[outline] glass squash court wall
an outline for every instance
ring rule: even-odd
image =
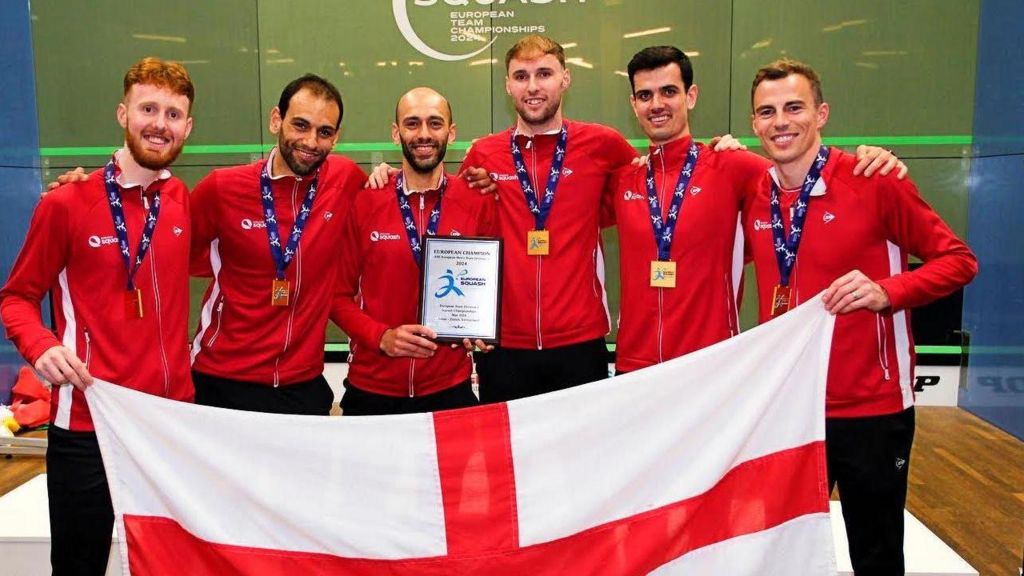
[[[0,55],[0,75],[3,79],[0,89],[0,100],[3,104],[3,110],[0,114],[0,204],[4,207],[0,212],[0,274],[6,278],[24,237],[32,210],[37,200],[40,186],[36,102],[33,77],[32,37],[27,3],[11,2],[0,2],[0,38],[4,39],[4,48]],[[0,342],[0,403],[6,402],[18,370],[23,364],[15,348],[5,339]]]
[[[966,385],[960,392],[959,404],[1024,440],[1024,276],[1024,243],[1021,238],[1024,227],[1024,196],[1020,185],[1024,180],[1024,91],[1024,40],[1020,33],[1020,23],[1024,17],[1024,4],[1014,0],[988,0],[982,4],[977,53],[977,72],[974,134],[975,154],[970,175],[970,241],[982,265],[982,272],[965,293],[964,326],[971,334],[971,353]]]
[[[691,54],[701,95],[690,122],[698,138],[731,132],[756,149],[749,123],[749,85],[758,66],[782,55],[806,60],[821,72],[832,115],[826,134],[835,145],[870,143],[894,149],[908,164],[921,191],[960,235],[968,236],[968,202],[980,1],[955,2],[867,0],[857,3],[792,0],[768,3],[757,0],[451,0],[253,0],[183,1],[136,0],[129,11],[121,1],[34,0],[30,5],[38,103],[40,160],[45,181],[74,165],[98,166],[121,138],[113,116],[125,68],[141,56],[153,55],[185,62],[196,82],[195,129],[175,172],[192,185],[213,167],[251,161],[274,144],[266,128],[268,113],[286,82],[308,71],[334,80],[344,94],[346,111],[339,148],[367,168],[379,161],[398,162],[399,153],[388,137],[396,98],[416,85],[432,85],[450,98],[458,128],[458,144],[449,148],[449,169],[455,169],[471,139],[507,127],[515,116],[504,90],[504,52],[521,34],[534,31],[550,35],[565,45],[573,82],[565,102],[568,117],[614,125],[641,149],[645,142],[629,107],[625,63],[639,48],[656,44],[676,44]],[[611,313],[617,316],[617,243],[613,230],[605,234]],[[748,281],[743,315],[746,326],[753,323],[756,298]],[[344,341],[331,327],[329,340]]]

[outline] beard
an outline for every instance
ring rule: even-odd
[[[173,163],[181,153],[184,144],[183,142],[176,146],[167,150],[163,153],[153,152],[145,149],[142,137],[136,137],[126,126],[125,131],[125,139],[130,153],[137,164],[145,169],[157,171],[165,169]]]
[[[317,150],[319,157],[310,164],[305,164],[298,159],[296,153],[296,147],[286,142],[283,138],[279,137],[278,144],[279,151],[289,168],[295,175],[300,177],[308,175],[316,171],[323,163],[326,160],[327,154],[321,151]]]
[[[525,105],[516,100],[516,110],[520,118],[528,125],[541,125],[546,123],[556,116],[560,108],[561,102],[561,97],[554,99],[549,99],[546,106],[540,110],[535,112],[528,109]]]
[[[423,174],[427,174],[433,171],[443,160],[445,156],[447,147],[447,139],[437,140],[429,140],[409,141],[402,139],[401,144],[403,155],[413,169],[418,173]],[[415,144],[427,143],[428,142],[436,146],[437,150],[434,156],[425,160],[417,158],[413,149]]]

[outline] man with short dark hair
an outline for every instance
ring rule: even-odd
[[[621,289],[619,329],[616,347],[616,373],[625,373],[663,362],[738,334],[737,292],[743,265],[743,238],[737,238],[737,221],[744,191],[754,189],[767,167],[765,159],[746,151],[714,152],[691,137],[688,114],[697,104],[698,90],[689,58],[676,47],[661,46],[641,49],[627,66],[632,91],[629,99],[640,126],[651,142],[646,165],[626,169],[620,176],[616,193],[611,196],[613,218],[618,227]]]
[[[126,140],[104,168],[47,195],[36,207],[23,248],[0,295],[0,311],[7,334],[25,360],[53,385],[47,456],[47,482],[53,575],[100,575],[105,574],[114,520],[107,480],[84,389],[97,377],[138,391],[190,402],[193,396],[187,341],[189,240],[189,194],[184,184],[166,170],[179,154],[191,130],[194,89],[188,73],[180,64],[146,57],[130,67],[124,78],[124,96],[116,110]],[[52,290],[57,335],[41,322],[40,302]]]
[[[205,296],[192,354],[197,403],[229,408],[282,413],[328,415],[334,395],[322,374],[325,331],[338,267],[337,248],[352,196],[365,184],[365,175],[352,160],[330,153],[338,139],[343,107],[339,91],[327,80],[309,73],[288,84],[270,115],[270,131],[279,138],[268,159],[243,166],[214,170],[197,184],[192,194],[194,236],[193,269],[211,269],[214,276]]]
[[[774,165],[755,196],[748,197],[743,221],[756,267],[761,321],[768,321],[824,290],[824,304],[836,317],[826,393],[826,450],[830,490],[838,484],[854,572],[875,575],[903,574],[903,515],[914,426],[913,390],[914,350],[908,310],[959,290],[977,274],[977,263],[973,254],[919,195],[913,183],[889,177],[853,178],[849,175],[856,159],[842,151],[822,145],[821,131],[829,119],[830,107],[823,99],[819,76],[804,63],[783,59],[759,69],[751,90],[753,128]],[[920,258],[924,265],[909,273],[908,252]]]
[[[621,306],[616,355],[616,373],[628,372],[663,362],[731,337],[739,332],[737,299],[744,260],[743,240],[737,225],[744,197],[755,193],[770,163],[759,155],[743,150],[715,152],[692,138],[688,114],[697,104],[698,86],[694,84],[692,64],[684,52],[673,46],[654,46],[637,52],[627,66],[632,91],[630,101],[640,126],[651,142],[646,165],[628,168],[621,175],[616,193],[611,196],[613,217],[619,228]],[[854,170],[869,176],[879,167],[886,174],[898,161],[882,149],[862,147],[859,152],[863,158]]]
[[[346,416],[423,412],[465,407],[478,404],[470,382],[471,363],[464,349],[436,344],[434,330],[418,323],[420,284],[422,264],[421,239],[427,235],[493,236],[496,199],[471,190],[463,179],[446,175],[443,162],[448,144],[455,141],[456,131],[448,101],[433,89],[422,87],[409,91],[398,100],[391,138],[403,149],[402,169],[392,186],[362,191],[354,202],[338,252],[341,260],[332,317],[351,338],[352,350],[341,409]]]

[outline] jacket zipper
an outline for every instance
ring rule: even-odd
[[[83,335],[85,343],[85,358],[84,360],[87,371],[90,367],[91,353],[91,338],[88,329],[84,327],[83,331]]]
[[[294,297],[289,300],[289,310],[284,343],[282,349],[275,362],[273,378],[273,387],[279,387],[280,383],[279,365],[282,357],[287,352],[291,337],[293,326],[294,316],[301,286],[301,253],[300,248],[297,244],[294,257],[296,285],[294,292]],[[297,219],[298,215],[296,208],[296,196],[301,180],[296,180],[293,184],[291,199],[291,205],[293,216],[293,222]]]
[[[415,387],[414,383],[415,377],[415,370],[416,360],[414,357],[410,362],[408,377],[408,397],[412,398],[415,397]],[[426,236],[426,230],[424,226],[425,194],[419,192],[419,215],[418,230],[422,231],[421,234],[421,238]]]
[[[156,312],[160,346],[161,357],[165,379],[164,397],[168,397],[170,392],[170,377],[169,364],[167,358],[164,340],[164,333],[162,325],[162,319],[160,295],[155,260],[155,248],[151,245],[149,251],[149,259],[153,285],[154,301]]]
[[[730,280],[730,275],[728,272],[724,274],[724,285],[726,292],[726,308],[727,320],[730,332],[730,337],[736,336],[739,332],[736,308],[737,308],[736,299],[733,291],[733,287]]]
[[[411,359],[410,360],[408,376],[408,397],[412,399],[415,395],[414,385],[415,367],[415,358]]]
[[[538,350],[543,349],[543,342],[541,330],[542,314],[542,295],[541,291],[542,277],[542,266],[543,256],[535,256],[536,262],[535,268],[536,272],[536,313],[535,317],[536,339],[536,345]],[[526,144],[526,148],[531,151],[531,167],[532,165],[531,180],[536,194],[539,191],[537,178],[536,151],[533,145],[533,137],[529,137]]]
[[[884,318],[878,313],[876,313],[876,331],[878,342],[878,353],[880,365],[883,371],[884,379],[888,381],[891,377],[888,360],[887,347],[888,336]]]
[[[211,348],[215,342],[219,334],[221,328],[222,320],[222,313],[224,305],[224,300],[222,296],[218,303],[216,311],[217,313],[217,325],[212,335],[209,339],[206,345],[207,348]]]
[[[164,340],[164,331],[162,325],[162,318],[159,285],[155,261],[156,257],[155,252],[155,238],[149,248],[149,260],[155,307],[162,365],[165,379],[164,396],[167,397],[170,395],[170,372],[166,352]],[[144,210],[144,214],[149,208],[149,202],[144,192],[140,188],[140,194]]]
[[[790,280],[789,285],[792,291],[791,297],[792,303],[790,309],[794,308],[800,305],[799,291],[797,286],[797,282],[799,266],[799,260],[798,255],[793,264],[790,275]],[[784,230],[788,230],[792,223],[794,216],[794,205],[795,199],[791,199],[788,209],[789,217],[789,221],[784,221]],[[788,237],[788,233],[785,235]]]
[[[664,362],[663,344],[664,310],[663,302],[664,288],[657,288],[658,294],[658,320],[657,331],[658,363]],[[665,162],[663,150],[663,146],[659,146],[656,152],[660,158],[661,168],[662,184],[659,191],[659,208],[663,208],[666,200],[665,196],[666,172]],[[656,257],[658,256],[657,252],[659,239],[655,237],[656,247]]]
[[[658,294],[658,318],[657,337],[658,359],[659,363],[664,362],[663,347],[663,298],[664,288],[657,288]]]

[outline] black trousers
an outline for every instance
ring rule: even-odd
[[[344,383],[346,391],[341,400],[342,416],[357,416],[399,414],[430,412],[476,406],[479,402],[473,393],[470,379],[442,391],[422,396],[409,397],[405,396],[398,397],[379,394],[367,391],[354,386],[347,378]]]
[[[110,552],[114,519],[111,499],[96,435],[91,432],[74,432],[51,426],[49,430],[46,458],[51,540],[51,563],[53,576],[101,576],[105,573]]]
[[[603,337],[593,340],[561,347],[540,350],[499,348],[477,357],[477,370],[479,378],[480,399],[482,403],[494,403],[532,396],[608,378],[608,353]]]
[[[904,575],[904,510],[907,491],[910,457],[915,425],[915,413],[913,407],[899,413],[875,417],[855,418],[830,418],[826,420],[826,450],[830,492],[838,484],[852,565],[855,574],[873,576]]]
[[[228,379],[193,371],[196,404],[240,410],[272,413],[310,415],[329,415],[333,404],[333,392],[325,378],[321,375],[307,381],[276,387]]]

